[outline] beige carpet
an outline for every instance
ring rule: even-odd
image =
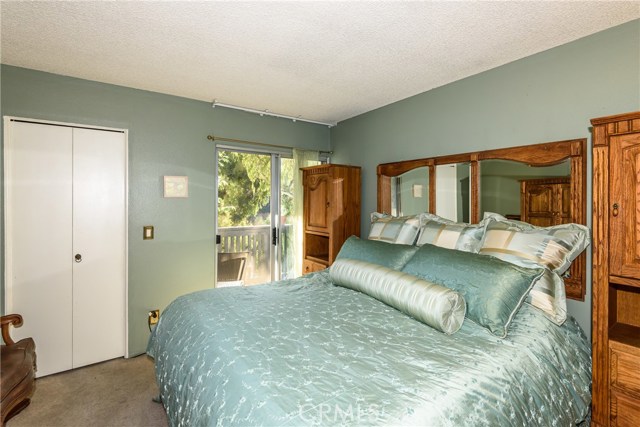
[[[31,403],[27,408],[7,422],[7,427],[53,427],[80,426],[84,427],[119,426],[136,427],[140,426],[163,427],[168,425],[165,413],[161,404],[153,402],[152,398],[158,394],[152,359],[144,355],[129,359],[117,359],[78,369],[37,379],[35,393]]]

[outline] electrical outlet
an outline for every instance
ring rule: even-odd
[[[158,323],[160,310],[159,309],[155,309],[148,312],[148,321],[149,325],[153,325]]]

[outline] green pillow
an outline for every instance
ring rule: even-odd
[[[381,241],[360,239],[355,236],[351,236],[345,241],[336,258],[336,260],[344,258],[358,260],[380,265],[396,270],[400,270],[411,258],[418,249],[416,246],[400,244],[394,244]]]
[[[507,336],[508,327],[516,313],[537,280],[543,275],[544,269],[533,269],[517,266],[493,257],[472,253],[438,247],[426,243],[418,250],[410,261],[402,268],[403,272],[420,277],[428,281],[442,285],[458,292],[464,297],[467,305],[467,318],[486,328],[493,334],[502,338]]]

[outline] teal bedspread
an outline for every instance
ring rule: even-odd
[[[525,304],[516,317],[505,340],[497,338],[467,319],[456,334],[448,336],[364,294],[330,283],[327,270],[298,279],[257,286],[207,290],[179,297],[165,310],[149,341],[148,354],[155,358],[156,376],[171,426],[247,426],[354,425],[505,426],[516,425],[571,426],[586,417],[590,401],[591,367],[590,344],[572,317],[561,328],[550,322],[540,312]]]

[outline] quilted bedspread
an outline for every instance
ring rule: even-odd
[[[572,317],[560,328],[526,303],[517,315],[505,339],[497,338],[467,319],[458,333],[448,336],[364,294],[331,284],[327,270],[297,279],[256,286],[205,290],[177,298],[164,312],[149,341],[148,354],[155,358],[156,374],[162,400],[171,426],[241,426],[360,425],[501,426],[519,425],[564,426],[574,425],[586,417],[591,397],[591,355],[589,341]]]

